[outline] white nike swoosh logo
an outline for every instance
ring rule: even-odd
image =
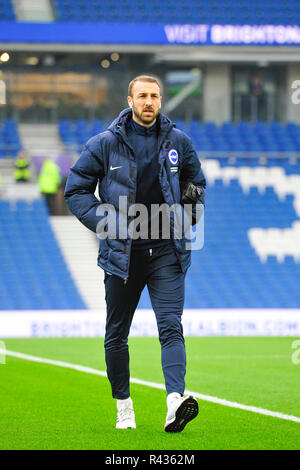
[[[122,166],[118,166],[114,167],[110,166],[110,170],[116,170],[114,169],[122,168]]]

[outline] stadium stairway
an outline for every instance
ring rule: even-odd
[[[31,201],[39,199],[41,196],[36,180],[37,177],[33,166],[31,166],[31,182],[24,184],[19,184],[15,182],[14,177],[14,160],[8,158],[0,159],[0,170],[2,178],[2,184],[0,188],[0,199],[10,200],[14,205],[16,200]]]
[[[51,2],[51,0],[12,0],[12,5],[13,3],[15,13],[18,21],[25,22],[27,21],[32,22],[49,22],[54,21],[54,14]]]
[[[105,310],[105,295],[103,279],[104,279],[104,273],[102,269],[97,266],[97,257],[99,244],[94,234],[83,226],[75,217],[65,216],[50,216],[50,222],[52,229],[55,234],[61,250],[82,298],[90,309],[101,309]]]
[[[13,159],[4,158],[0,159],[0,165],[1,181],[2,183],[0,187],[0,197],[3,199],[10,199],[7,195],[9,191],[9,189],[14,182],[13,176],[14,168],[14,164],[12,160]]]
[[[59,136],[58,131],[57,125],[47,124],[19,124],[19,132],[24,149],[32,156],[56,156],[65,152],[65,148]]]

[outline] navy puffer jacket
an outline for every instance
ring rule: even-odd
[[[117,210],[119,203],[119,196],[126,196],[129,203],[135,203],[137,166],[133,149],[128,140],[126,132],[127,122],[132,118],[132,112],[130,108],[123,111],[107,130],[91,138],[87,143],[78,160],[72,168],[66,185],[65,196],[70,211],[89,229],[96,232],[97,226],[102,217],[96,213],[101,203],[107,203],[113,205]],[[175,128],[174,124],[164,115],[160,113],[157,118],[159,127],[158,149],[159,169],[159,180],[164,200],[170,206],[181,201],[180,185],[190,181],[204,189],[199,203],[204,205],[205,189],[205,179],[201,169],[201,165],[189,137],[181,131]],[[107,238],[100,241],[98,264],[103,269],[124,279],[128,279],[131,245],[132,241],[130,237],[126,239],[113,239]],[[185,239],[173,239],[177,256],[183,272],[187,270],[191,261],[191,253],[185,247]],[[98,182],[100,202],[94,195]],[[176,159],[176,151],[178,155],[178,163],[173,163]],[[116,172],[110,169],[116,167],[120,167]],[[178,171],[174,170],[174,166],[178,166]]]

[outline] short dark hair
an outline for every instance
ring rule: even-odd
[[[138,81],[146,82],[151,83],[156,83],[158,86],[161,93],[162,88],[161,84],[159,80],[159,79],[154,76],[146,75],[140,75],[131,80],[128,87],[128,96],[132,96],[132,89],[134,84]]]

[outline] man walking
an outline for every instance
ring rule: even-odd
[[[137,77],[130,82],[128,92],[129,108],[124,110],[106,131],[90,139],[77,162],[72,169],[66,185],[65,196],[70,209],[86,227],[98,233],[100,244],[98,263],[105,271],[105,284],[107,311],[105,339],[105,354],[108,377],[111,385],[113,397],[117,400],[117,429],[136,428],[132,401],[129,388],[129,355],[127,341],[133,316],[143,289],[147,285],[153,309],[156,317],[161,347],[161,358],[167,393],[167,412],[165,432],[181,432],[186,424],[198,414],[198,403],[194,397],[184,397],[186,364],[185,347],[181,320],[184,302],[184,278],[191,261],[191,253],[186,247],[186,239],[174,236],[175,225],[174,218],[170,217],[170,236],[166,237],[161,223],[155,238],[150,235],[156,222],[149,213],[154,205],[165,204],[169,207],[177,203],[183,212],[182,203],[192,203],[192,224],[196,223],[197,208],[204,207],[205,181],[197,155],[188,136],[176,129],[171,121],[160,112],[162,96],[160,83],[155,77],[145,75]],[[128,207],[137,203],[147,209],[147,217],[140,221],[144,234],[136,240],[128,236],[103,237],[104,216],[99,215],[102,204],[111,204],[115,210],[119,223],[123,216],[119,203],[119,196],[127,197]],[[94,195],[98,181],[100,202]],[[126,229],[130,224],[129,217],[126,221]]]

